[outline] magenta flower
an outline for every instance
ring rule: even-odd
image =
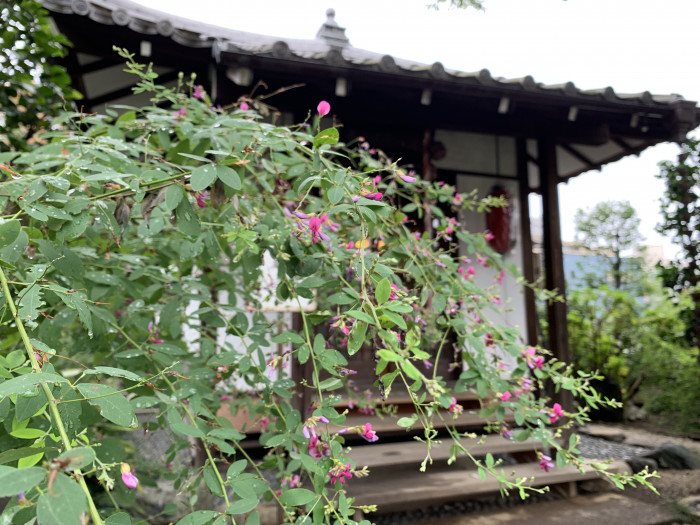
[[[487,229],[484,233],[484,236],[486,241],[490,241],[494,239],[496,237],[488,230]]]
[[[245,111],[249,109],[249,105],[245,102],[242,102],[239,107],[240,107],[241,110]]]
[[[501,271],[498,275],[495,280],[499,285],[502,285],[505,273],[503,272],[505,271]]]
[[[450,406],[448,407],[448,411],[453,413],[455,417],[462,413],[463,409],[461,405],[457,403],[456,397],[452,397]]]
[[[544,361],[544,356],[537,356],[534,348],[530,347],[522,352],[522,356],[526,359],[528,367],[531,369],[539,368],[542,369]]]
[[[370,200],[380,201],[383,198],[383,194],[380,192],[372,192],[365,195],[363,196],[366,198]]]
[[[312,243],[316,243],[321,240],[326,241],[331,240],[325,233],[321,231],[321,227],[322,223],[320,219],[314,216],[308,220],[309,231],[310,229]]]
[[[309,442],[308,446],[308,450],[310,455],[315,458],[320,458],[324,456],[329,456],[330,452],[328,444],[321,441],[316,435],[312,435]]]
[[[330,112],[330,105],[328,102],[324,100],[319,103],[317,107],[318,114],[322,117],[326,115]]]
[[[206,207],[206,200],[208,199],[209,195],[208,196],[208,191],[204,191],[200,192],[195,192],[195,197],[197,204],[200,208],[202,208]]]
[[[504,439],[511,439],[513,438],[513,434],[509,426],[505,423],[504,422],[501,426],[500,433]]]
[[[125,485],[128,489],[132,490],[136,488],[139,482],[137,478],[131,471],[130,466],[126,463],[121,463],[122,480]]]
[[[193,93],[193,97],[197,99],[203,100],[204,98],[204,91],[200,85],[198,85],[194,87]]]
[[[565,416],[565,414],[560,404],[558,403],[554,403],[552,410],[549,414],[550,423],[553,424],[557,422],[559,418]]]
[[[339,481],[341,484],[345,484],[346,480],[352,478],[352,468],[350,463],[343,465],[338,462],[329,472],[329,481],[332,485]]]
[[[546,472],[549,472],[555,466],[553,462],[551,460],[552,458],[544,454],[540,453],[539,454],[540,458],[540,462],[539,467]]]
[[[497,398],[498,396],[500,400],[504,402],[508,401],[512,396],[513,395],[509,392],[504,392],[506,393],[501,393],[497,394]]]
[[[408,183],[414,183],[416,180],[415,173],[414,171],[410,171],[407,175],[403,171],[399,170],[397,173],[399,177],[403,182]]]
[[[370,423],[366,423],[360,434],[363,438],[369,442],[374,442],[378,440],[378,437],[375,431],[372,430],[371,425]]]

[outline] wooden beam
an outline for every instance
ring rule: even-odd
[[[518,139],[516,143],[516,165],[519,184],[519,193],[521,236],[521,245],[523,256],[522,267],[524,277],[528,283],[534,283],[535,279],[529,209],[529,199],[528,162],[525,139]],[[534,291],[526,286],[524,292],[526,315],[526,328],[528,345],[536,345],[538,340],[537,325],[537,315]]]
[[[601,169],[601,165],[593,162],[590,159],[568,144],[559,144],[557,145],[563,149],[571,155],[582,162],[591,169]]]
[[[543,240],[546,286],[547,290],[556,290],[557,294],[561,296],[562,301],[551,301],[548,305],[548,325],[549,349],[555,358],[566,363],[572,363],[568,337],[565,276],[564,272],[558,194],[558,180],[556,154],[556,144],[546,139],[538,139],[538,153],[543,209]],[[554,399],[561,404],[564,410],[573,410],[573,398],[570,391],[562,389],[554,395]]]

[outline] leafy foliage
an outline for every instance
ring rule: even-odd
[[[599,203],[590,211],[578,210],[575,217],[576,237],[582,247],[590,252],[609,258],[613,287],[618,290],[622,287],[624,274],[622,253],[636,246],[643,239],[638,230],[640,222],[636,212],[628,201],[607,201]]]
[[[8,1],[4,0],[0,2],[0,18],[3,22],[0,50],[0,151],[26,149],[42,142],[41,133],[49,129],[51,118],[64,110],[69,102],[80,97],[79,93],[70,87],[70,79],[64,67],[55,63],[55,59],[64,56],[68,42],[64,36],[53,32],[46,10],[35,0]]]
[[[700,141],[696,139],[689,139],[683,143],[676,164],[669,161],[660,163],[661,172],[658,177],[665,181],[666,187],[661,205],[663,221],[658,227],[659,232],[671,234],[675,242],[681,246],[682,250],[680,259],[662,270],[662,276],[667,286],[677,292],[687,290],[692,300],[692,305],[683,312],[690,328],[686,336],[700,349]]]
[[[446,426],[453,456],[467,455],[484,475],[496,476],[504,490],[537,491],[526,479],[511,480],[492,456],[484,462],[468,452],[478,440],[455,429],[460,410],[453,393],[474,390],[482,400],[480,415],[492,421],[490,428],[508,434],[507,410],[522,428],[517,439],[536,438],[556,453],[556,463],[581,465],[575,437],[564,445],[557,439],[562,429],[586,421],[587,405],[605,403],[589,386],[592,378],[521,344],[517,330],[489,323],[487,312],[500,309],[496,289],[477,288],[450,234],[459,207],[478,207],[480,203],[446,185],[407,181],[401,168],[355,144],[340,144],[338,130],[321,129],[319,120],[288,128],[263,122],[258,114],[242,105],[228,110],[213,109],[201,88],[189,84],[167,89],[154,83],[155,74],[122,51],[130,70],[142,78],[137,89],[151,93],[154,105],[106,115],[67,114],[60,119],[68,129],[45,133],[48,143],[30,152],[2,154],[10,178],[1,183],[0,276],[3,298],[0,329],[0,439],[8,467],[32,472],[18,501],[11,502],[2,518],[15,522],[73,523],[85,510],[96,523],[129,523],[121,508],[137,510],[131,488],[167,479],[187,497],[181,523],[223,523],[232,516],[246,513],[249,524],[258,522],[257,504],[274,500],[288,523],[354,523],[355,503],[342,490],[347,479],[367,475],[367,469],[351,463],[344,446],[349,432],[373,441],[379,438],[370,426],[346,427],[346,414],[337,409],[338,392],[347,386],[352,357],[364,348],[373,348],[378,393],[404,385],[416,410],[399,425],[421,429],[428,466],[430,446],[437,440],[436,421]],[[135,425],[142,431],[167,428],[174,437],[162,464],[149,464],[139,449],[122,440]],[[579,394],[582,407],[567,415],[553,410],[548,399],[533,393],[546,382]],[[454,233],[470,255],[498,272],[502,266],[482,234]],[[454,386],[428,366],[454,351],[461,376]],[[182,465],[179,453],[195,440],[202,447],[203,465]],[[412,231],[427,208],[440,222],[433,235]],[[287,374],[290,361],[308,366],[310,377],[295,384]],[[198,500],[199,485],[224,502],[206,510]],[[269,454],[255,462],[243,444],[257,439]],[[295,402],[299,393],[314,398],[312,413],[300,413]],[[227,415],[246,412],[251,420],[237,427]],[[646,481],[648,472],[630,478],[616,475],[613,482]],[[286,312],[295,312],[301,325],[294,330]],[[98,492],[87,486],[87,476],[101,486]],[[145,408],[150,418],[134,419]],[[169,505],[163,513],[179,512]]]

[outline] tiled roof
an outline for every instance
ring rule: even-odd
[[[590,90],[581,90],[571,82],[560,84],[545,84],[536,82],[533,77],[512,78],[494,77],[486,68],[476,72],[465,72],[447,69],[439,62],[425,64],[359,49],[352,46],[345,36],[344,29],[334,21],[334,10],[328,10],[327,19],[314,39],[307,40],[283,38],[250,33],[199,22],[147,8],[128,0],[42,0],[45,7],[52,11],[67,14],[84,15],[100,23],[124,26],[145,35],[163,35],[182,45],[199,48],[211,48],[214,60],[219,61],[222,53],[239,53],[292,59],[330,64],[337,67],[369,69],[391,74],[432,79],[448,83],[482,85],[488,87],[547,95],[561,95],[575,103],[577,99],[584,103],[588,101],[647,107],[663,107],[675,102],[685,100],[679,94],[657,95],[648,92],[634,93],[616,93],[612,87]]]

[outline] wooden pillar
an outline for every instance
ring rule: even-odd
[[[546,286],[547,290],[556,290],[558,295],[565,299],[565,276],[564,272],[558,194],[558,180],[555,143],[547,139],[538,139],[538,160],[540,176],[540,185],[543,203],[543,240]],[[557,359],[566,363],[572,363],[571,354],[568,341],[567,312],[566,303],[561,301],[553,301],[548,304],[548,325],[549,349]],[[561,390],[553,396],[560,403],[565,410],[571,410],[573,406],[573,399],[570,391]]]
[[[516,146],[517,172],[519,183],[519,199],[521,232],[520,236],[523,256],[522,266],[524,278],[530,283],[534,283],[535,278],[533,256],[530,221],[529,198],[530,190],[528,176],[528,169],[525,139],[517,139]],[[527,342],[531,345],[537,345],[537,315],[534,291],[528,287],[524,287],[524,294],[526,313],[526,324]]]

